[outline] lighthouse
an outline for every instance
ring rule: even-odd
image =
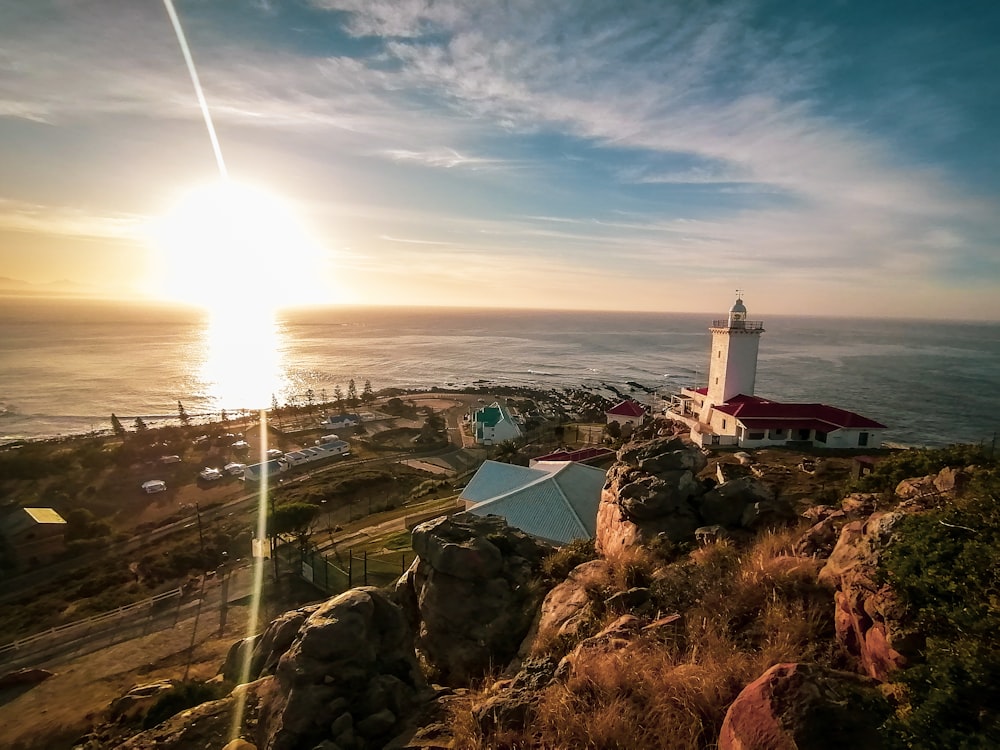
[[[702,405],[700,420],[707,423],[712,407],[725,403],[737,395],[753,396],[754,392],[760,335],[764,332],[763,322],[747,320],[747,310],[738,291],[736,301],[729,311],[728,318],[714,321],[709,329],[712,337],[707,396]]]

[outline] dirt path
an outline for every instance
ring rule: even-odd
[[[219,634],[217,616],[200,616],[188,667],[189,649],[195,622],[194,618],[178,623],[176,627],[124,642],[65,663],[53,669],[55,676],[23,692],[12,690],[0,692],[0,748],[52,748],[71,747],[73,739],[85,733],[93,723],[99,722],[110,701],[138,685],[169,679],[182,679],[187,669],[189,679],[205,680],[215,675],[222,663],[231,644],[246,635],[248,607],[232,605],[229,610],[225,633]]]

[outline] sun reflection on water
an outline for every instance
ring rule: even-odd
[[[203,334],[203,353],[200,376],[209,403],[213,409],[258,409],[270,406],[272,396],[280,397],[288,385],[284,372],[282,327],[271,310],[240,309],[211,310]]]

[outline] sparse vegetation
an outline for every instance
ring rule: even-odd
[[[557,748],[568,747],[617,748],[648,747],[697,748],[714,747],[727,708],[741,689],[770,666],[781,661],[816,661],[829,664],[834,659],[833,616],[829,593],[815,582],[815,564],[789,557],[797,530],[768,533],[745,549],[726,541],[698,550],[681,561],[665,564],[659,555],[642,550],[612,560],[612,582],[607,591],[590,591],[596,615],[574,641],[596,633],[621,613],[601,610],[603,602],[612,591],[648,584],[651,596],[643,611],[649,616],[682,615],[682,626],[636,637],[626,648],[601,651],[564,683],[554,683],[544,689],[536,715],[527,733],[505,730],[486,739],[463,717],[455,716],[459,746],[474,748]],[[546,559],[546,572],[556,577],[576,560],[586,560],[589,551],[584,544],[573,544]],[[560,655],[574,644],[563,637],[548,645]]]
[[[899,678],[906,688],[904,702],[891,729],[898,747],[920,747],[929,749],[996,748],[1000,742],[1000,596],[1000,568],[997,564],[997,551],[1000,547],[1000,478],[985,472],[965,494],[927,512],[903,517],[894,529],[896,538],[884,558],[884,576],[905,604],[917,630],[927,637],[920,661],[904,669]]]
[[[229,691],[225,685],[194,681],[180,682],[170,690],[162,695],[150,708],[143,719],[142,725],[144,729],[156,726],[179,712],[197,705],[223,697]]]

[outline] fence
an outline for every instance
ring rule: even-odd
[[[0,665],[13,663],[25,655],[48,651],[91,635],[95,635],[118,628],[125,620],[130,620],[134,623],[163,613],[181,604],[183,593],[182,589],[178,588],[141,601],[120,607],[114,610],[77,621],[57,626],[36,634],[0,646]]]
[[[313,547],[302,550],[300,561],[300,576],[329,595],[336,595],[356,586],[368,585],[375,586],[386,586],[391,584],[403,574],[415,558],[415,554],[406,552],[375,555],[369,555],[367,551],[356,553],[352,550],[348,550],[346,560],[337,555],[335,562]]]

